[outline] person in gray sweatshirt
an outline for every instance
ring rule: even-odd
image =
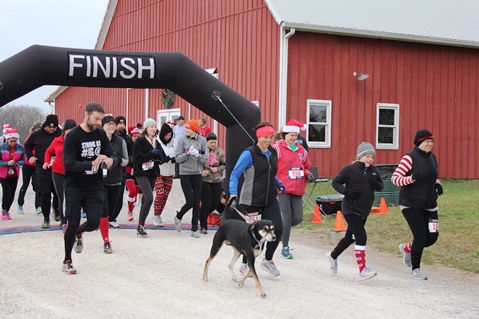
[[[181,137],[177,142],[176,153],[176,161],[179,165],[180,182],[185,198],[186,202],[174,217],[175,228],[179,233],[181,230],[181,221],[183,217],[189,209],[193,208],[191,232],[191,237],[195,238],[199,238],[198,227],[202,185],[202,177],[203,163],[206,163],[208,158],[207,147],[207,140],[198,133],[198,122],[193,119],[185,123],[186,131],[186,135]]]

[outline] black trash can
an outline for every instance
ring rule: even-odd
[[[378,169],[380,173],[380,177],[382,178],[384,185],[384,189],[380,192],[375,192],[375,198],[373,206],[380,206],[380,198],[384,197],[387,205],[392,205],[397,206],[399,203],[399,193],[400,187],[392,184],[391,179],[392,175],[396,169],[398,165],[396,164],[379,164],[375,165]]]

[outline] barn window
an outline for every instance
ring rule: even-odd
[[[377,138],[376,143],[376,149],[386,149],[397,150],[399,143],[399,104],[377,103],[376,126],[376,134]]]
[[[307,142],[309,147],[326,148],[331,147],[331,101],[325,100],[311,100],[307,99],[307,120],[308,118],[306,135],[307,137]]]

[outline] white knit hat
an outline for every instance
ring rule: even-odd
[[[154,119],[150,118],[148,118],[144,121],[143,128],[144,129],[146,130],[147,128],[148,127],[152,125],[157,125],[157,123]]]

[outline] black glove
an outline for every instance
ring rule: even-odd
[[[437,195],[440,196],[443,194],[443,188],[441,184],[437,183],[436,185],[435,183],[435,187]]]
[[[361,193],[361,192],[353,190],[346,188],[344,192],[345,195],[350,198],[354,200],[358,199],[360,197]]]
[[[174,157],[169,157],[170,162],[172,163],[176,163],[176,158]]]
[[[236,206],[238,202],[238,198],[237,195],[230,195],[230,197],[228,201],[227,206],[229,206],[229,207],[234,209]]]
[[[315,181],[315,177],[312,175],[307,175],[307,181],[311,183]]]
[[[411,175],[412,180],[418,180],[420,177],[420,172],[416,172]]]

